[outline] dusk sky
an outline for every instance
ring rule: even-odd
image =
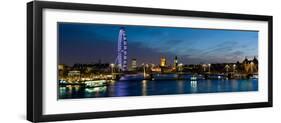
[[[173,64],[173,57],[178,56],[179,63],[188,64],[211,63],[232,63],[238,61],[242,61],[246,56],[251,59],[255,56],[258,56],[258,32],[254,31],[217,30],[205,29],[180,28],[162,27],[140,26],[113,25],[95,24],[70,23],[58,23],[59,58],[59,64],[66,64],[71,66],[75,63],[97,63],[99,60],[104,63],[114,63],[117,56],[117,49],[118,35],[120,27],[125,27],[128,44],[128,58],[129,66],[131,63],[131,59],[137,59],[137,64],[139,65],[143,63],[150,63],[159,64],[161,55],[162,56],[166,57],[168,64]]]

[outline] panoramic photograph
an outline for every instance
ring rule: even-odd
[[[138,96],[151,96],[188,94],[227,93],[258,91],[258,31],[248,30],[229,30],[213,29],[178,27],[164,27],[137,25],[120,25],[85,23],[80,23],[58,22],[57,26],[58,30],[58,78],[57,82],[58,88],[58,99],[104,98]]]

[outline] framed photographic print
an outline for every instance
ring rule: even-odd
[[[99,5],[90,4],[35,1],[27,4],[27,60],[27,120],[35,122],[99,118],[189,112],[220,110],[265,107],[272,107],[272,16],[191,11],[134,7]]]

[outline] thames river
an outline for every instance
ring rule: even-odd
[[[89,88],[84,86],[78,85],[68,85],[64,86],[60,85],[59,88],[59,99],[66,99],[85,98],[89,98],[112,97],[135,96],[163,95],[180,94],[185,94],[208,93],[231,92],[257,91],[258,91],[258,79],[248,79],[244,80],[199,80],[195,81],[185,80],[166,80],[156,81],[150,80],[128,81],[110,81],[107,85],[96,87]]]

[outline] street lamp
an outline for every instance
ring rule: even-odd
[[[181,71],[182,73],[183,67],[182,69],[183,65],[181,62],[178,66],[179,66],[179,71]]]
[[[234,64],[233,67],[233,72],[235,72],[236,66],[236,64]]]
[[[252,74],[254,70],[252,69],[254,69],[253,66],[254,68],[254,63],[252,61],[250,64],[250,71]]]
[[[110,64],[112,72],[111,70],[112,75],[114,71],[114,66],[116,66],[112,63],[113,64]]]
[[[209,74],[210,72],[210,70],[211,64],[208,64],[209,70]]]
[[[144,79],[146,76],[146,69],[145,71],[146,64],[142,63],[143,69],[143,73]]]
[[[228,72],[230,67],[228,66],[230,65],[226,65],[225,67],[227,73]]]
[[[148,64],[145,65],[148,69],[149,65]]]
[[[206,66],[208,65],[204,64],[202,65],[203,69],[204,73],[206,70]]]

